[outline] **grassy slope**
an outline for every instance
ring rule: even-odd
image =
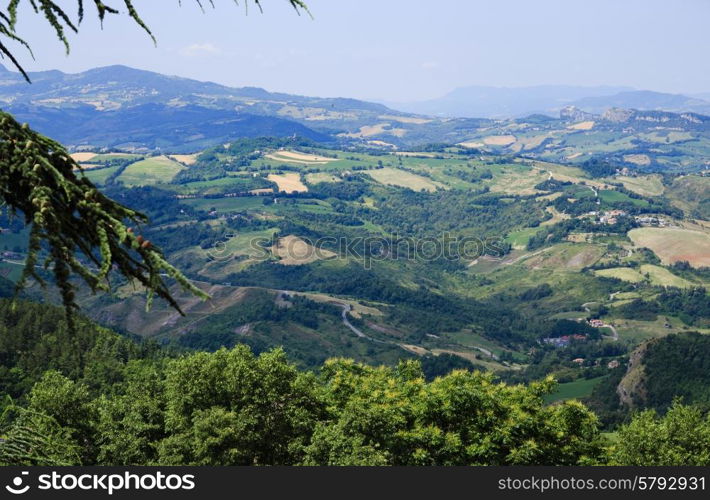
[[[143,186],[168,183],[185,167],[179,163],[164,156],[159,156],[139,161],[128,166],[117,180],[128,186]]]
[[[609,294],[616,290],[582,269],[615,255],[606,248],[608,243],[627,244],[624,237],[593,237],[586,243],[564,242],[532,252],[523,250],[527,241],[540,228],[521,227],[508,235],[506,239],[518,249],[501,261],[483,260],[463,272],[432,275],[425,266],[412,266],[406,263],[392,263],[383,273],[412,289],[426,282],[428,287],[436,283],[438,294],[485,299],[496,293],[518,293],[546,282],[553,288],[553,294],[535,303],[535,307],[522,306],[538,317],[575,319],[586,316],[580,306],[586,303],[609,304],[632,298],[609,300]],[[252,162],[251,168],[270,165],[272,174],[281,165],[290,165],[284,172],[294,176],[302,175],[309,184],[324,182],[343,182],[341,174],[364,173],[374,190],[368,199],[347,201],[347,205],[376,210],[375,197],[387,197],[388,184],[419,190],[441,188],[469,191],[487,187],[494,192],[521,195],[536,194],[535,185],[550,177],[578,184],[585,183],[599,187],[602,199],[608,202],[631,201],[644,205],[644,200],[633,200],[613,189],[608,182],[589,179],[582,169],[538,161],[504,163],[492,162],[490,157],[468,157],[447,153],[425,156],[378,155],[316,149],[314,154],[338,155],[331,161],[290,161],[287,157],[262,158]],[[219,215],[237,212],[261,219],[295,221],[302,216],[337,215],[337,210],[328,201],[296,199],[274,205],[265,205],[261,197],[206,198],[199,196],[181,202],[202,212],[216,207]],[[185,248],[170,257],[180,265],[190,265],[190,271],[219,284],[227,275],[246,269],[252,264],[248,243],[252,234],[247,231],[228,239],[226,252],[238,259],[211,259],[209,252],[198,247]],[[499,343],[471,330],[447,332],[438,340],[428,338],[422,345],[432,353],[447,349],[475,359],[481,356],[483,348],[500,355],[508,350]],[[330,326],[314,330],[300,325],[275,323],[256,333],[263,340],[270,336],[281,339],[302,354],[318,345],[327,353],[337,353],[342,347],[324,347]],[[169,187],[182,192],[208,192],[203,190],[228,188],[251,176],[251,171],[233,171],[228,178]],[[620,326],[620,332],[625,339],[644,338],[668,333],[651,321]],[[156,182],[164,177],[164,165],[152,158],[139,163],[143,182]],[[326,230],[356,234],[382,229],[366,220],[363,226],[347,227],[332,223]],[[622,179],[630,187],[635,182],[637,189],[657,190],[656,177]],[[643,267],[655,284],[673,278],[664,267]],[[127,310],[115,311],[118,316],[125,315],[133,331],[141,330],[144,319]],[[568,188],[575,198],[595,196],[588,185]],[[148,327],[160,335],[174,326],[161,315],[162,327]],[[539,193],[538,199],[549,202],[559,193]],[[377,320],[378,324],[391,328],[384,306],[385,316]],[[598,272],[600,276],[613,276],[624,263],[619,268]],[[312,222],[309,227],[324,231],[322,223]],[[482,359],[493,369],[500,369],[502,365]],[[331,262],[333,277],[338,276],[337,262]],[[564,218],[561,213],[545,225],[550,225]],[[474,179],[485,171],[491,178]],[[274,228],[262,232],[265,237],[273,234]],[[637,272],[624,267],[623,272]],[[674,332],[677,323],[672,319]],[[316,343],[314,336],[322,336]]]
[[[553,403],[566,400],[575,399],[582,399],[591,395],[595,386],[605,380],[607,376],[602,376],[589,379],[582,378],[572,382],[559,384],[555,392],[544,397],[545,403]]]

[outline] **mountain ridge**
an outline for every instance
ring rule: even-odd
[[[386,102],[391,107],[408,112],[450,117],[482,117],[500,119],[519,118],[533,114],[542,114],[555,115],[565,106],[575,106],[585,111],[600,114],[612,107],[679,112],[697,112],[703,114],[710,114],[710,102],[699,97],[690,97],[685,95],[633,89],[629,87],[601,86],[592,87],[557,85],[542,85],[526,87],[502,87],[472,86],[455,89],[440,98],[416,102],[402,103]]]
[[[278,135],[290,136],[296,134],[313,140],[328,141],[332,135],[355,131],[374,122],[381,115],[406,118],[407,114],[391,110],[382,105],[349,98],[323,98],[276,93],[257,87],[234,88],[214,83],[161,74],[119,65],[91,69],[80,73],[69,74],[54,70],[28,74],[34,83],[28,84],[21,75],[4,69],[0,74],[0,105],[23,121],[37,124],[40,132],[57,137],[70,147],[90,146],[103,147],[118,147],[126,141],[117,137],[133,134],[136,124],[122,121],[124,116],[133,115],[136,107],[149,105],[162,107],[153,109],[166,117],[180,114],[177,110],[183,109],[185,117],[190,116],[190,122],[182,122],[178,128],[190,129],[190,133],[173,135],[175,140],[167,141],[156,132],[144,131],[139,147],[155,148],[159,143],[174,150],[197,150],[229,138]],[[113,126],[116,136],[108,137],[97,127],[83,126],[98,120],[105,123],[103,113],[109,113],[124,128]],[[239,128],[231,133],[222,129],[225,121],[251,122],[252,129]],[[76,114],[85,114],[82,122]]]
[[[678,113],[656,110],[633,110],[617,106],[629,100],[613,101],[611,95],[592,99],[594,114],[578,106],[580,92],[589,93],[589,88],[545,86],[536,88],[537,98],[544,98],[560,107],[552,117],[549,110],[512,120],[484,118],[447,118],[395,111],[382,104],[347,98],[322,98],[275,93],[256,87],[235,88],[120,66],[107,66],[75,74],[54,71],[31,73],[34,83],[28,85],[19,74],[6,71],[0,72],[0,105],[19,120],[30,124],[40,132],[55,138],[72,150],[110,148],[136,152],[155,152],[191,153],[241,138],[298,136],[318,142],[386,150],[414,150],[433,144],[457,144],[485,153],[510,154],[531,159],[578,164],[594,159],[613,162],[620,166],[658,171],[701,171],[710,165],[710,118],[692,112]],[[684,102],[704,102],[688,98],[646,92],[633,94],[637,104],[660,99],[677,107]],[[517,89],[505,89],[516,106],[527,102]],[[598,87],[595,92],[605,94],[619,89],[614,87]],[[614,106],[599,107],[599,98]]]
[[[233,87],[209,81],[205,81],[173,75],[166,75],[151,71],[134,68],[123,65],[112,65],[94,68],[79,73],[67,73],[57,70],[52,70],[28,73],[33,84],[28,84],[19,73],[13,72],[1,65],[0,73],[6,79],[0,88],[0,101],[8,101],[8,87],[12,93],[11,80],[21,87],[14,92],[15,99],[32,100],[47,93],[56,93],[63,90],[66,92],[67,87],[58,87],[62,82],[70,86],[77,86],[83,82],[87,84],[102,84],[106,87],[117,79],[123,85],[140,83],[144,85],[149,84],[157,86],[158,83],[171,83],[179,87],[170,91],[164,88],[157,94],[151,96],[152,102],[159,101],[161,93],[170,95],[197,91],[201,92],[210,91],[216,92],[219,97],[265,98],[299,100],[303,99],[323,101],[332,101],[336,103],[348,104],[355,107],[359,105],[369,109],[375,107],[383,111],[393,111],[380,104],[344,97],[314,97],[270,91],[257,86]],[[53,79],[51,88],[45,88],[48,79]],[[84,97],[88,101],[91,94]],[[134,102],[127,99],[128,104]]]

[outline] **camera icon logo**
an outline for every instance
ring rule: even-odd
[[[22,488],[23,480],[23,476],[29,475],[29,472],[23,471],[20,476],[15,477],[12,481],[12,485],[6,485],[6,490],[13,494],[24,494],[30,489],[30,485],[26,485]]]

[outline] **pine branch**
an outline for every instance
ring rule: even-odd
[[[51,269],[60,292],[70,326],[76,309],[74,277],[80,277],[93,291],[108,290],[108,275],[114,269],[130,280],[138,281],[148,291],[148,307],[156,294],[182,313],[162,276],[167,276],[180,284],[183,289],[204,299],[209,297],[193,284],[178,270],[166,261],[161,251],[132,230],[130,226],[146,222],[146,217],[106,197],[84,176],[79,167],[61,145],[31,130],[27,124],[21,126],[11,115],[0,111],[0,201],[5,202],[12,211],[22,214],[30,228],[28,254],[22,276],[17,285],[19,291],[31,277],[44,287],[45,281],[38,271],[40,256],[45,256],[45,268]],[[65,10],[52,0],[26,0],[34,12],[44,18],[68,53],[70,48],[66,30],[77,32],[85,14],[83,0],[77,0],[77,23],[73,22]],[[0,10],[0,58],[7,57],[29,83],[30,78],[8,45],[7,41],[21,44],[34,59],[30,46],[16,31],[20,0],[10,0],[5,11]],[[153,34],[130,0],[122,0],[129,17],[155,41]],[[119,10],[99,0],[93,0],[101,24],[108,14],[119,14]],[[303,0],[286,0],[299,12],[308,10]],[[253,0],[260,9],[261,1]],[[202,0],[195,0],[202,9]]]
[[[19,291],[31,277],[44,286],[44,282],[37,270],[40,257],[46,251],[46,263],[50,267],[60,291],[70,324],[76,308],[74,276],[80,277],[93,291],[108,290],[108,274],[115,268],[130,280],[136,280],[147,289],[149,305],[154,294],[164,299],[173,307],[182,313],[163,278],[164,274],[175,280],[187,291],[204,299],[209,297],[193,284],[179,271],[166,261],[161,251],[130,228],[147,220],[145,216],[106,197],[84,176],[79,167],[61,145],[18,123],[11,115],[0,111],[0,197],[12,210],[23,215],[30,228],[30,237],[28,255],[22,277],[17,286]],[[85,263],[76,256],[83,255]]]

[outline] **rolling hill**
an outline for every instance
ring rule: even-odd
[[[586,97],[596,97],[601,98],[632,89],[625,87],[584,87],[553,85],[543,85],[541,86],[512,88],[480,86],[458,88],[440,98],[426,101],[402,103],[387,103],[393,108],[414,113],[437,116],[454,117],[479,117],[503,119],[528,116],[537,113],[556,115],[560,109]]]
[[[592,113],[602,113],[611,108],[629,108],[648,111],[667,111],[679,113],[691,112],[701,114],[710,114],[710,103],[705,99],[690,97],[682,95],[656,92],[643,90],[641,91],[626,91],[608,96],[588,96],[571,103],[575,106]]]
[[[154,149],[160,147],[178,150],[195,150],[236,137],[277,136],[296,135],[322,141],[329,140],[328,134],[341,132],[345,129],[357,130],[382,115],[391,114],[394,118],[407,115],[389,110],[382,105],[344,98],[323,99],[268,92],[257,87],[231,88],[209,82],[203,82],[120,66],[103,67],[76,74],[67,74],[57,71],[30,73],[32,84],[27,84],[21,76],[0,66],[0,106],[24,120],[32,123],[39,131],[54,136],[70,146],[90,145],[100,147],[143,148]]]
[[[207,107],[192,104],[177,107],[163,104],[141,104],[102,112],[87,104],[76,104],[58,107],[38,106],[34,104],[14,104],[7,107],[19,120],[30,123],[41,132],[55,139],[78,148],[85,146],[96,148],[104,147],[121,150],[138,151],[166,149],[172,152],[192,152],[219,143],[245,137],[277,136],[282,137],[295,135],[327,143],[331,137],[294,121],[274,117]]]
[[[423,109],[430,115],[412,114],[393,110],[381,104],[343,98],[324,98],[288,95],[251,87],[233,88],[119,66],[111,66],[74,74],[51,71],[30,74],[33,84],[27,84],[20,75],[0,68],[0,106],[75,150],[104,148],[143,152],[190,153],[245,137],[301,137],[337,147],[365,147],[387,151],[423,148],[432,143],[462,144],[474,152],[514,155],[532,159],[580,165],[590,161],[606,161],[620,168],[649,171],[700,172],[710,164],[710,119],[698,113],[661,111],[655,108],[703,109],[701,100],[650,92],[623,91],[615,87],[586,88],[553,86],[518,89],[467,88],[453,93],[446,100],[448,112],[458,118],[429,117],[440,112],[434,108]],[[539,112],[517,119],[466,118],[467,114],[500,115],[494,108],[514,116],[526,110]],[[552,108],[557,116],[546,115]]]
[[[710,113],[710,103],[705,95],[689,97],[683,95],[631,89],[627,87],[614,87],[610,86],[588,87],[553,85],[511,88],[474,86],[456,89],[440,98],[425,101],[400,103],[390,102],[385,103],[392,108],[413,113],[443,117],[479,117],[499,119],[519,118],[538,113],[556,116],[562,108],[572,105],[588,112],[600,114],[612,107],[679,112]]]

